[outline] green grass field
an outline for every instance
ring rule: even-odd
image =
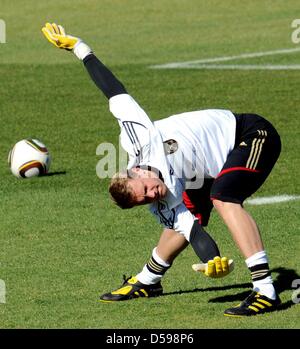
[[[292,302],[292,281],[300,278],[299,201],[257,206],[246,205],[259,224],[270,260],[273,277],[279,288],[283,309],[277,312],[246,319],[233,319],[222,316],[225,309],[240,302],[250,289],[250,274],[229,233],[217,214],[213,213],[208,229],[220,245],[222,253],[235,259],[236,270],[225,279],[211,281],[191,270],[191,264],[198,262],[190,246],[178,257],[163,280],[165,294],[161,297],[113,304],[98,303],[99,295],[120,286],[123,274],[129,276],[139,272],[159,239],[161,228],[143,206],[124,212],[111,204],[107,190],[109,179],[98,179],[95,166],[100,159],[96,154],[97,145],[104,142],[118,143],[118,125],[108,110],[107,102],[89,78],[82,64],[70,53],[55,49],[42,37],[41,28],[47,20],[62,23],[71,34],[82,37],[120,79],[153,120],[188,110],[212,108],[227,108],[237,112],[255,112],[268,118],[281,134],[283,146],[281,157],[268,180],[254,197],[288,194],[297,196],[300,187],[299,172],[299,94],[300,70],[212,70],[194,69],[150,70],[149,65],[186,61],[300,47],[291,42],[291,23],[297,16],[298,1],[240,1],[154,0],[145,1],[131,0],[84,0],[58,2],[40,1],[1,0],[0,17],[6,21],[6,43],[0,44],[0,120],[1,124],[0,155],[0,277],[6,284],[6,304],[0,304],[0,328],[7,328],[194,329],[227,328],[300,328],[299,305]],[[50,176],[20,181],[12,176],[7,165],[7,153],[15,142],[26,137],[40,138],[49,148],[53,158]],[[299,52],[227,62],[234,64],[300,64]]]

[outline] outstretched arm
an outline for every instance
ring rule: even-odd
[[[132,97],[127,92],[123,85],[113,74],[93,53],[90,47],[77,37],[71,36],[66,34],[64,29],[61,25],[46,23],[45,27],[42,28],[42,32],[52,44],[61,49],[72,51],[84,64],[88,72],[93,80],[109,100],[109,108],[111,112],[118,121],[121,131],[121,144],[125,151],[129,154],[130,160],[128,168],[142,164],[145,165],[151,165],[151,158],[159,159],[164,157],[164,148],[161,140],[161,136],[146,113]],[[161,165],[166,168],[166,163]],[[164,169],[168,172],[168,168]]]
[[[84,58],[83,62],[90,76],[95,83],[108,99],[117,95],[122,94],[127,94],[127,92],[123,85],[113,74],[95,55],[91,53]]]
[[[91,78],[108,99],[119,94],[126,94],[127,92],[123,85],[113,74],[93,53],[90,47],[79,38],[72,36],[66,34],[64,29],[61,25],[46,23],[45,27],[41,28],[43,33],[52,44],[59,48],[74,52],[77,57],[82,60]]]

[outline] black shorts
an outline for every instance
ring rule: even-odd
[[[279,156],[281,149],[281,145],[280,136],[270,122],[269,122],[262,117],[254,114],[235,114],[236,120],[236,139],[234,148],[230,153],[221,171],[215,179],[212,185],[210,194],[211,200],[217,199],[217,200],[242,204],[245,199],[257,191],[264,182],[270,173]]]
[[[267,178],[278,158],[281,150],[281,144],[280,137],[274,127],[266,120],[260,116],[253,114],[235,114],[236,120],[236,137],[234,149],[230,153],[221,171],[215,179],[204,179],[204,185],[199,189],[187,189],[183,194],[183,200],[186,206],[199,220],[203,227],[207,225],[213,205],[212,200],[217,199],[221,201],[237,203],[242,204],[245,199],[255,193]]]

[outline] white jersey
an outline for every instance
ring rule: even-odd
[[[120,94],[109,99],[110,110],[117,119],[121,129],[121,145],[129,156],[128,169],[140,165],[151,166],[159,170],[168,189],[166,197],[150,204],[150,211],[157,217],[158,221],[167,228],[173,229],[184,235],[188,241],[195,218],[183,203],[182,194],[186,188],[200,188],[203,182],[203,178],[215,178],[221,170],[229,153],[234,148],[236,121],[234,115],[229,110],[206,110],[190,112],[171,116],[153,123],[144,111],[129,94]]]

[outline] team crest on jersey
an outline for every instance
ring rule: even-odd
[[[161,200],[157,202],[157,210],[154,211],[155,214],[159,217],[160,221],[160,223],[164,225],[170,229],[173,229],[175,216],[175,209],[172,209],[170,210],[167,202],[162,200]]]
[[[175,153],[178,149],[178,145],[177,141],[173,139],[168,139],[170,140],[167,140],[163,142],[164,148],[166,154],[171,154]]]

